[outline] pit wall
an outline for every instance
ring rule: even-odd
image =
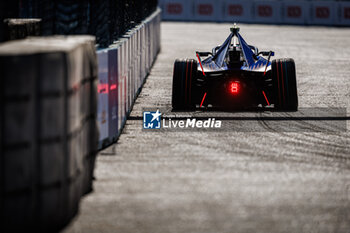
[[[350,2],[346,1],[296,0],[287,0],[283,1],[275,0],[160,0],[159,5],[163,11],[162,16],[163,20],[197,21],[231,22],[254,23],[281,24],[310,25],[346,26],[350,26]]]
[[[99,79],[98,86],[98,111],[99,145],[99,150],[116,141],[121,133],[127,119],[131,111],[134,102],[137,96],[140,92],[143,84],[153,64],[160,49],[160,33],[161,11],[159,7],[153,14],[127,33],[120,39],[107,48],[97,51],[98,63],[98,75]]]

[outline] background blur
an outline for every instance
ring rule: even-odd
[[[1,22],[7,18],[42,18],[41,29],[42,35],[46,35],[61,34],[65,35],[80,34],[87,34],[96,35],[97,43],[101,47],[106,47],[128,30],[136,25],[153,12],[154,12],[157,6],[157,0],[149,0],[145,1],[139,0],[81,0],[77,1],[67,0],[2,0],[0,3],[0,18]],[[6,39],[6,30],[4,39],[2,36],[2,40]],[[3,31],[2,27],[0,30]]]
[[[160,0],[159,3],[163,11],[163,20],[199,21],[230,22],[257,23],[280,24],[318,25],[350,26],[350,1],[320,0]]]

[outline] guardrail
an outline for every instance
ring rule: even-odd
[[[130,30],[121,38],[106,49],[97,50],[99,68],[98,99],[98,122],[100,135],[99,142],[99,150],[117,140],[124,126],[133,104],[141,88],[160,49],[160,32],[161,10],[159,9],[145,20],[134,28]]]
[[[200,21],[229,22],[258,23],[277,24],[317,25],[344,26],[350,26],[350,1],[331,1],[309,0],[311,1],[301,0],[296,1],[290,0],[283,1],[277,0],[188,0],[160,0],[159,4],[163,11],[162,19],[167,20]]]

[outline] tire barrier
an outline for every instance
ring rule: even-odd
[[[41,32],[40,26],[41,20],[39,19],[6,19],[4,22],[5,27],[4,28],[4,40],[6,41],[18,39],[23,39],[29,36],[40,36]]]
[[[81,196],[92,190],[92,184],[94,164],[97,151],[98,131],[96,119],[97,97],[97,61],[95,49],[95,39],[90,36],[78,36],[58,37],[35,37],[28,39],[8,42],[0,45],[0,72],[2,76],[1,81],[0,104],[0,121],[1,125],[0,138],[1,145],[0,166],[0,222],[0,232],[48,232],[57,231],[64,227],[77,212]]]
[[[117,140],[125,124],[127,118],[132,108],[134,102],[141,89],[141,88],[160,49],[160,32],[161,10],[157,9],[153,14],[134,28],[129,30],[124,36],[111,45],[106,49],[101,49],[97,51],[99,80],[98,85],[98,125],[100,134],[99,141],[99,149],[106,147]]]
[[[167,20],[195,21],[231,22],[279,24],[318,25],[341,26],[350,26],[350,1],[320,0],[300,0],[296,1],[288,0],[222,0],[218,1],[214,0],[160,0],[159,5],[162,9],[162,19]]]

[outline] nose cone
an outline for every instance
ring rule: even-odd
[[[239,31],[241,29],[236,25],[238,24],[234,23],[234,26],[230,28],[230,31],[234,34],[236,35]]]

